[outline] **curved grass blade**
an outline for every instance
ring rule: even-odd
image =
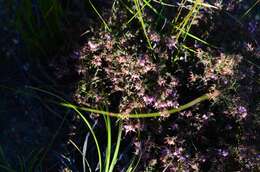
[[[65,102],[66,106],[71,108],[80,116],[83,121],[87,126],[89,130],[90,131],[95,143],[97,150],[98,157],[99,161],[99,168],[100,172],[102,172],[102,159],[99,143],[96,136],[94,131],[91,126],[89,122],[84,116],[78,109],[79,108],[75,108],[77,107],[71,104],[67,101],[61,97],[55,94],[48,91],[44,90],[43,89],[29,86],[28,88],[32,88],[31,89],[39,91],[54,97],[60,100],[61,101]]]
[[[86,156],[88,144],[88,138],[89,140],[90,133],[87,133],[83,146],[82,157],[83,155],[83,171],[86,172],[86,164],[87,164],[89,171],[90,172],[92,172],[91,168],[86,158],[85,159]],[[97,124],[97,120],[96,119],[95,123],[94,123],[92,128],[94,129]]]
[[[89,122],[84,116],[77,108],[73,107],[73,108],[75,111],[82,119],[87,126],[91,133],[95,143],[97,150],[98,157],[99,161],[99,171],[102,172],[102,158],[100,148],[100,146],[95,133],[91,126]]]
[[[86,163],[88,167],[89,171],[90,172],[92,172],[92,170],[87,159],[85,157],[84,152],[81,152],[81,151],[77,145],[75,144],[77,143],[75,143],[71,140],[68,141],[78,150],[76,151],[80,151],[78,152],[82,155],[83,159],[83,163],[84,161],[83,166],[83,171],[85,172],[86,169],[85,168],[84,163]]]

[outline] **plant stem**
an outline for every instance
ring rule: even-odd
[[[137,114],[128,114],[114,113],[106,111],[99,110],[90,108],[82,107],[78,107],[69,103],[60,103],[60,105],[70,108],[82,110],[88,112],[99,114],[106,115],[113,117],[124,119],[133,118],[144,118],[159,117],[164,115],[161,115],[166,113],[169,114],[173,114],[182,111],[191,107],[197,104],[206,100],[213,99],[219,96],[220,92],[217,90],[216,90],[212,93],[208,93],[201,96],[183,105],[182,105],[178,108],[171,109],[160,112],[149,113]]]

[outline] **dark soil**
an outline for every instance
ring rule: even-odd
[[[0,157],[1,164],[9,163],[12,169],[20,168],[19,159],[24,159],[26,167],[33,160],[33,156],[38,155],[37,160],[43,160],[43,166],[46,171],[57,171],[63,166],[61,154],[66,155],[66,151],[63,147],[64,139],[68,138],[69,128],[67,128],[73,124],[68,125],[68,121],[62,124],[65,112],[52,107],[46,103],[46,99],[36,91],[28,88],[27,86],[42,86],[51,88],[55,87],[50,80],[51,76],[45,71],[51,71],[45,67],[41,66],[43,63],[39,66],[39,62],[27,57],[24,46],[21,42],[19,35],[17,34],[12,26],[14,19],[14,13],[9,12],[13,10],[6,7],[6,2],[1,0],[0,3],[0,38],[1,36],[0,43],[1,47],[0,52],[1,56],[0,65],[0,74],[1,78],[0,85],[0,93],[1,97],[0,104],[0,133],[0,144],[4,154],[4,157]],[[62,135],[58,134],[62,131]],[[4,162],[2,158],[6,159]]]

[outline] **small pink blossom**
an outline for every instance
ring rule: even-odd
[[[124,125],[124,129],[127,136],[127,133],[132,132],[136,132],[136,127],[135,129],[134,125],[129,125],[131,124],[127,125]]]
[[[140,67],[141,66],[145,66],[146,62],[146,60],[144,59],[140,59],[139,62]]]
[[[146,105],[150,105],[154,104],[155,100],[155,98],[150,96],[144,96],[143,99]]]
[[[90,49],[90,51],[95,52],[93,51],[97,51],[97,50],[99,46],[99,45],[94,43],[90,41],[88,41],[88,45]]]
[[[95,66],[100,67],[102,64],[102,60],[100,56],[94,56],[94,59],[90,62]]]
[[[158,80],[158,85],[161,86],[165,86],[166,82],[166,80],[164,80],[164,79],[160,77]]]
[[[131,79],[135,81],[135,80],[139,80],[140,78],[141,77],[137,74],[134,73],[131,75]]]
[[[156,43],[160,42],[160,35],[154,32],[155,33],[151,33],[149,36],[151,41],[155,42]]]
[[[82,57],[80,53],[80,51],[74,51],[71,55],[70,57],[73,59],[78,60],[82,58]]]
[[[166,41],[166,45],[168,49],[169,48],[171,50],[175,48],[177,48],[177,42],[175,37],[170,37],[172,38],[168,38]]]
[[[230,154],[229,153],[227,150],[219,149],[218,149],[218,154],[224,157],[226,157]]]
[[[246,118],[248,114],[247,115],[247,110],[244,106],[240,106],[237,108],[237,112],[242,118]]]
[[[126,63],[127,61],[126,57],[124,56],[118,56],[117,59],[118,62],[121,63]]]
[[[166,136],[165,140],[164,144],[165,143],[172,146],[176,144],[176,137],[167,137]]]
[[[86,69],[84,68],[82,67],[84,66],[78,66],[77,71],[77,72],[79,75],[84,74],[86,73]]]

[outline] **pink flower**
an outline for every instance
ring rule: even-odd
[[[126,57],[124,56],[118,56],[117,59],[119,63],[126,63],[127,61]]]
[[[247,114],[247,110],[244,106],[240,106],[237,108],[237,113],[243,118],[247,118],[245,117],[249,114]]]
[[[154,104],[155,100],[155,98],[151,96],[144,96],[143,99],[146,105],[150,105]]]
[[[124,125],[124,129],[126,134],[129,132],[137,132],[135,131],[136,129],[134,125],[129,125],[131,124],[127,125]]]
[[[166,80],[164,80],[164,79],[160,77],[158,80],[158,85],[161,86],[165,86],[166,82]]]
[[[101,66],[102,64],[102,60],[100,56],[94,56],[94,58],[91,62],[91,64],[92,64],[97,67]]]
[[[138,77],[140,76],[134,73],[131,75],[131,79],[135,81],[135,80],[139,80],[140,77]]]
[[[139,62],[140,67],[141,66],[145,66],[146,62],[146,60],[144,59],[140,59]]]
[[[90,49],[90,51],[95,52],[93,51],[97,51],[97,50],[99,46],[99,45],[94,43],[90,41],[88,41],[88,45]]]
[[[226,157],[230,154],[229,153],[227,150],[219,149],[218,149],[218,154],[224,157]]]
[[[175,37],[170,37],[172,38],[168,38],[166,42],[167,49],[168,48],[171,50],[178,47],[176,46],[177,44]]]
[[[176,143],[176,137],[166,137],[165,140],[164,144],[165,143],[169,145],[175,145]]]
[[[147,54],[143,55],[138,61],[139,65],[141,66],[145,66],[148,62],[148,58],[149,58]]]
[[[79,75],[84,74],[86,73],[86,69],[84,68],[82,67],[84,66],[78,66],[77,68],[77,72]]]
[[[154,32],[149,35],[151,41],[155,42],[156,43],[160,42],[160,35]]]
[[[74,59],[78,60],[82,58],[80,52],[78,51],[74,51],[71,55],[70,57],[73,59]]]

